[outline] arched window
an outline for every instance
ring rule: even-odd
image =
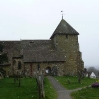
[[[19,60],[18,65],[18,69],[21,69],[21,62]]]

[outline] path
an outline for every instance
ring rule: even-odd
[[[52,84],[54,88],[55,88],[58,93],[58,98],[56,99],[72,99],[70,95],[70,93],[74,91],[81,90],[83,88],[72,89],[74,90],[68,90],[63,87],[54,77],[48,76],[47,77]],[[90,84],[89,86],[84,87],[82,88],[91,87],[91,86]]]
[[[58,98],[56,99],[72,99],[70,95],[70,92],[71,94],[72,90],[67,90],[54,78],[50,76],[47,77],[52,84],[54,88],[55,88],[58,93]]]

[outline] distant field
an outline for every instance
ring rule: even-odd
[[[78,84],[78,78],[77,77],[69,76],[63,76],[61,77],[60,75],[59,77],[55,77],[65,88],[70,89],[74,89],[82,87],[87,86],[93,83],[94,82],[96,82],[96,79],[95,79],[89,78],[91,79],[87,78],[85,78],[81,81],[81,85],[79,82]],[[69,85],[68,80],[69,78],[70,83]]]
[[[38,92],[37,88],[38,89],[37,87],[36,80],[32,78],[22,78],[21,81],[21,87],[18,87],[18,81],[15,85],[13,79],[14,78],[4,78],[6,79],[1,79],[0,82],[0,99],[38,99]],[[57,98],[57,94],[47,79],[46,77],[44,81],[45,87],[45,95],[46,93],[45,99],[55,99]]]

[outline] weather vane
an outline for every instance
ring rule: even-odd
[[[63,19],[63,15],[64,15],[63,11],[61,11],[62,15],[62,19]]]

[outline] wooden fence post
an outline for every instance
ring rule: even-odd
[[[45,98],[44,85],[44,80],[43,82],[44,78],[43,74],[40,75],[36,73],[35,78],[36,76],[36,80],[38,87],[38,89],[39,99],[43,98],[41,97]]]

